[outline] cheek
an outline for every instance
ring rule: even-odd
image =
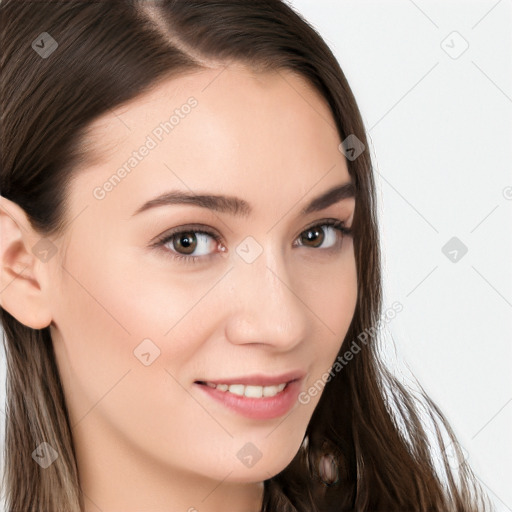
[[[191,399],[189,393],[180,383],[187,384],[183,374],[207,335],[204,325],[204,308],[194,306],[205,292],[201,287],[168,286],[170,279],[152,275],[150,271],[124,262],[102,258],[100,266],[89,259],[86,264],[70,255],[59,291],[53,298],[55,315],[52,333],[59,372],[64,388],[72,426],[79,425],[75,435],[87,437],[92,425],[108,423],[116,431],[131,439],[131,444],[145,444],[147,451],[156,452],[156,447],[168,446],[170,451],[173,439],[191,435],[197,427],[197,437],[203,435],[200,427],[212,419]],[[151,435],[146,438],[142,434],[150,431]],[[180,410],[179,418],[174,412]]]
[[[339,348],[354,314],[357,301],[358,289],[357,272],[352,239],[348,238],[342,253],[329,264],[314,266],[310,272],[302,273],[303,277],[300,281],[299,295],[313,313],[312,320],[316,318],[319,333],[321,331],[327,345]]]
[[[86,247],[75,246],[67,253],[66,271],[62,272],[60,283],[52,298],[55,327],[51,328],[59,370],[67,396],[74,402],[70,408],[75,420],[80,418],[115,385],[118,389],[112,392],[112,396],[128,386],[128,381],[140,380],[136,393],[153,393],[158,386],[152,381],[157,372],[162,379],[163,360],[179,362],[189,357],[194,350],[194,332],[184,338],[179,336],[173,337],[173,326],[181,327],[187,310],[192,307],[194,296],[183,298],[183,291],[178,287],[169,287],[145,268],[132,264],[127,257],[123,262],[117,255],[106,253],[99,260],[97,254],[86,256]]]
[[[352,239],[350,245],[334,266],[330,266],[316,276],[317,286],[311,287],[312,280],[307,279],[308,289],[303,289],[302,294],[313,313],[312,320],[316,322],[318,329],[313,341],[315,345],[314,355],[315,363],[305,385],[305,392],[303,404],[315,407],[319,400],[325,386],[327,376],[342,346],[356,308],[358,292],[357,270],[352,245]]]

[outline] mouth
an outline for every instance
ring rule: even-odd
[[[275,377],[259,375],[214,381],[206,380],[198,380],[193,383],[207,396],[233,412],[251,419],[267,420],[283,416],[296,404],[305,374],[304,372],[292,372]]]
[[[274,385],[264,386],[220,383],[218,384],[211,382],[196,381],[197,384],[204,385],[222,392],[229,393],[242,397],[255,398],[274,397],[283,391],[291,381]]]

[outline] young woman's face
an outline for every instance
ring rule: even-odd
[[[186,487],[195,479],[194,492],[212,502],[233,484],[260,482],[280,472],[296,454],[321,393],[308,393],[309,400],[297,400],[312,386],[318,386],[335,360],[354,313],[358,289],[352,238],[330,224],[331,220],[351,226],[355,203],[354,197],[332,194],[321,204],[313,200],[351,181],[345,159],[338,148],[340,141],[328,104],[301,79],[288,72],[260,74],[235,65],[193,73],[165,83],[130,104],[107,113],[92,126],[93,148],[105,150],[102,161],[79,172],[71,184],[67,217],[70,223],[63,238],[54,242],[62,250],[49,262],[54,286],[48,297],[53,319],[51,331],[68,406],[84,492],[94,501],[106,503],[99,497],[123,486],[125,498],[149,492],[165,479]],[[237,393],[274,395],[279,388],[261,389],[260,385],[284,383],[299,379],[274,398],[241,398]],[[215,389],[199,382],[234,384],[226,393],[222,385]],[[185,196],[215,196],[198,202]],[[211,479],[224,483],[216,491]]]

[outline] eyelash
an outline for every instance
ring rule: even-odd
[[[217,244],[222,242],[221,237],[214,232],[206,230],[201,226],[196,226],[192,225],[177,228],[174,230],[165,234],[154,242],[150,247],[163,247],[174,239],[178,235],[186,233],[202,234],[210,237],[214,239]],[[344,222],[337,219],[326,219],[304,229],[299,235],[317,228],[327,226],[332,227],[342,234],[342,239],[346,236],[352,236],[352,229],[345,226]],[[182,255],[167,248],[166,252],[170,252],[172,258],[181,262],[194,264],[199,262],[199,260],[204,261],[215,255],[200,256]],[[313,246],[309,248],[315,249]],[[303,247],[303,244],[298,245]],[[328,250],[333,248],[323,249]]]

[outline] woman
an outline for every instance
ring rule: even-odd
[[[284,2],[205,1],[22,2],[5,0],[0,4],[3,49],[1,102],[3,117],[1,190],[2,254],[2,315],[8,364],[6,443],[4,490],[9,511],[321,511],[484,511],[486,506],[446,421],[434,404],[427,402],[435,423],[444,477],[415,400],[378,360],[376,341],[383,314],[374,182],[363,123],[351,90],[335,58],[321,37]],[[449,465],[443,431],[461,459],[458,472]]]

